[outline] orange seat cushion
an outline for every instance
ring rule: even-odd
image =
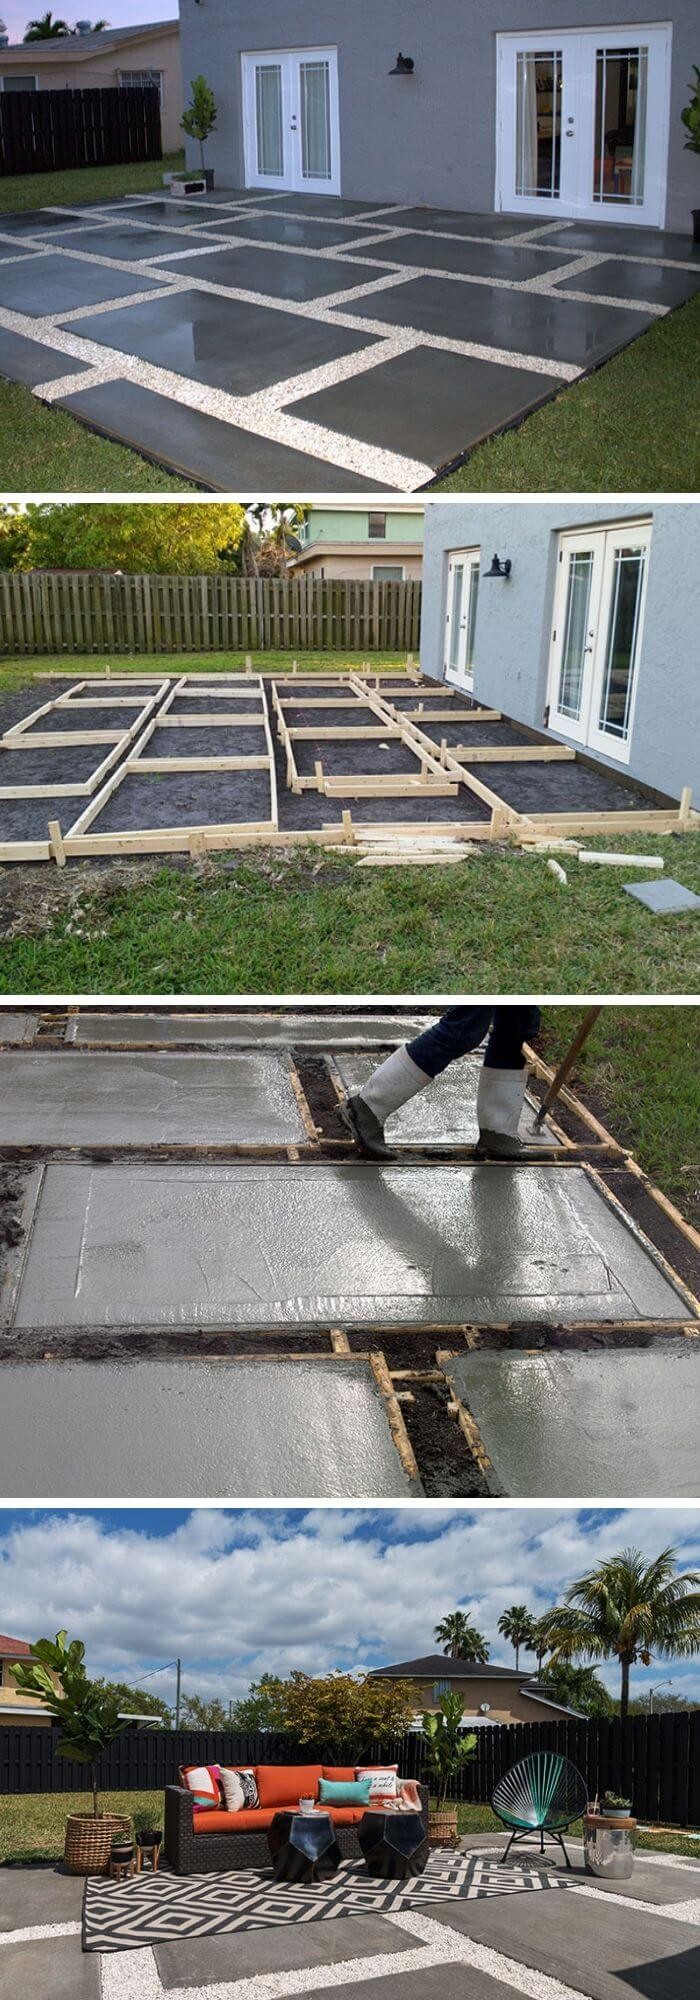
[[[255,1767],[261,1808],[298,1807],[299,1798],[303,1796],[318,1798],[322,1766],[316,1764],[305,1766],[270,1766],[260,1765]]]
[[[231,1833],[255,1830],[265,1831],[272,1824],[275,1808],[243,1808],[237,1812],[229,1812],[222,1808],[218,1810],[193,1811],[193,1826],[195,1834],[218,1833]]]

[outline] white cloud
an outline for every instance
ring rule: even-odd
[[[513,1655],[497,1633],[497,1618],[508,1603],[525,1602],[538,1613],[597,1559],[631,1543],[651,1556],[670,1541],[678,1544],[683,1565],[700,1565],[700,1510],[689,1508],[584,1511],[516,1507],[423,1509],[195,1510],[161,1534],[145,1532],[135,1510],[132,1523],[89,1512],[0,1515],[0,1628],[31,1639],[64,1626],[85,1640],[90,1671],[132,1679],[180,1654],[185,1688],[235,1698],[263,1671],[350,1669],[420,1655],[433,1647],[433,1626],[446,1611],[460,1604],[488,1636],[493,1660],[511,1664]],[[637,1690],[672,1673],[676,1691],[700,1691],[698,1662],[656,1666],[634,1678]],[[170,1671],[145,1684],[170,1698],[174,1679]],[[615,1688],[615,1670],[605,1674]]]

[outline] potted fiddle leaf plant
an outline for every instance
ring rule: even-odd
[[[200,150],[201,173],[208,192],[214,187],[214,170],[205,166],[204,151],[204,144],[215,127],[217,116],[217,109],[213,92],[202,75],[198,75],[191,83],[191,98],[180,122],[182,128],[188,136],[198,141]]]
[[[681,112],[681,119],[686,131],[685,149],[700,155],[700,68],[694,64],[694,81],[691,97],[688,104]],[[693,225],[693,241],[700,244],[700,208],[696,208],[692,211]]]
[[[31,1663],[12,1667],[17,1687],[40,1700],[62,1731],[54,1754],[89,1767],[93,1813],[72,1813],[67,1816],[63,1865],[70,1874],[103,1873],[108,1869],[112,1844],[121,1836],[132,1839],[131,1818],[127,1815],[101,1812],[98,1789],[98,1766],[102,1754],[128,1724],[128,1718],[120,1718],[116,1697],[86,1676],[83,1643],[78,1640],[68,1641],[65,1629],[52,1640],[40,1638],[32,1647]]]
[[[456,1848],[459,1840],[457,1804],[448,1804],[447,1796],[451,1781],[467,1761],[475,1754],[477,1742],[476,1733],[463,1730],[464,1703],[456,1692],[448,1692],[441,1697],[436,1711],[425,1712],[422,1716],[422,1736],[425,1749],[424,1768],[432,1789],[428,1820],[428,1838],[431,1846]]]

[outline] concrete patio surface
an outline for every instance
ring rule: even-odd
[[[700,282],[700,254],[687,238],[648,230],[542,225],[525,216],[485,215],[232,190],[184,203],[166,195],[0,217],[0,372],[29,384],[36,395],[205,486],[220,491],[299,487],[305,491],[419,489],[488,435],[519,421],[535,406],[604,361],[692,294]]]
[[[298,1993],[322,2000],[347,1987],[352,2000],[638,2000],[689,2000],[696,1975],[700,1918],[700,1863],[639,1852],[631,1880],[607,1885],[584,1874],[581,1844],[570,1842],[573,1867],[563,1894],[509,1893],[381,1917],[370,1912],[317,1924],[282,1924],[276,1929],[158,1944],[154,1949],[83,1955],[80,1937],[81,1882],[62,1877],[59,1869],[0,1869],[0,2000],[14,2000],[18,1990],[44,2000],[167,2000],[288,2000]],[[504,1837],[474,1836],[464,1845],[495,1857],[504,1850]],[[564,1865],[551,1852],[546,1869],[558,1877]]]

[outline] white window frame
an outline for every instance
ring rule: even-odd
[[[14,79],[18,74],[22,76],[32,76],[33,82],[33,91],[38,92],[40,87],[39,78],[39,73],[35,72],[21,72],[9,71],[0,76],[0,89],[4,92],[8,78]],[[14,94],[10,92],[7,94]]]
[[[246,188],[266,188],[270,191],[325,194],[337,198],[341,193],[341,157],[338,44],[245,50],[241,52],[241,93],[244,163],[244,183]],[[301,165],[300,107],[297,94],[298,72],[292,66],[315,59],[329,59],[329,114],[331,175],[328,181],[319,182],[303,176]],[[281,70],[281,111],[283,135],[283,168],[281,174],[261,174],[258,169],[257,130],[255,110],[255,64],[279,65]]]
[[[474,656],[468,665],[465,660],[464,666],[450,664],[450,644],[455,601],[457,573],[460,568],[468,574],[468,588],[465,602],[463,594],[460,615],[460,625],[465,634],[465,653],[470,623],[477,613],[478,598],[472,607],[472,593],[478,590],[481,560],[481,548],[479,546],[446,550],[446,591],[443,633],[443,675],[446,682],[467,692],[472,692],[474,683]]]
[[[164,71],[153,66],[139,69],[119,70],[119,87],[145,87],[146,83],[151,82],[157,79],[160,109],[163,110],[164,100]]]
[[[550,219],[618,223],[631,227],[664,227],[668,185],[673,29],[667,20],[565,29],[506,31],[497,33],[496,158],[494,205],[497,212],[538,215],[544,225]],[[655,55],[650,75],[645,156],[645,198],[639,206],[593,200],[588,168],[594,157],[595,139],[593,128],[595,97],[594,63],[585,64],[581,44],[605,50],[637,44],[649,46],[653,35]],[[512,91],[511,59],[520,48],[536,54],[561,50],[563,59],[562,124],[562,184],[556,199],[515,194],[513,163],[515,109]],[[566,148],[566,131],[571,126],[577,138],[576,153]],[[591,135],[590,159],[583,140],[586,131]]]
[[[388,561],[382,564],[372,564],[372,582],[402,582],[406,581],[405,565],[398,563],[390,563]],[[377,574],[377,570],[387,569],[387,567],[400,572],[398,577],[387,577]]]
[[[647,517],[637,520],[620,520],[559,533],[547,690],[547,725],[557,736],[626,766],[630,762],[642,653],[653,522]],[[627,545],[644,549],[643,566],[637,602],[626,735],[622,738],[601,728],[599,719],[613,602],[616,550]],[[569,595],[570,557],[578,552],[593,553],[585,648],[590,663],[584,669],[579,717],[567,718],[557,707],[563,658]]]

